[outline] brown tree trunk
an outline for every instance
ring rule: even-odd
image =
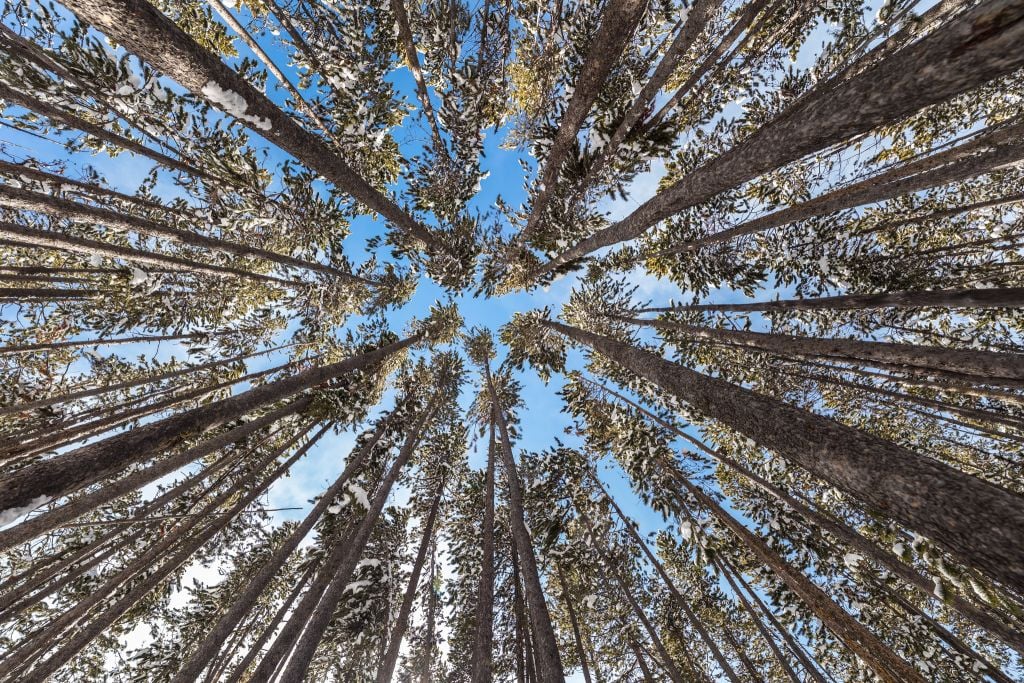
[[[1024,585],[1024,548],[1015,540],[1024,537],[1024,498],[879,438],[713,377],[705,376],[640,348],[546,319],[542,324],[600,353],[713,419],[718,420],[851,495],[864,505],[927,537],[968,564],[1020,591]]]
[[[116,338],[102,338],[26,344],[0,347],[0,356],[27,352],[44,351],[95,346],[106,346],[124,344],[167,341],[174,340],[193,339],[226,335],[232,331],[223,332],[198,332],[162,335],[144,335]]]
[[[806,503],[754,473],[740,462],[716,450],[709,448],[693,437],[622,395],[602,387],[607,392],[636,409],[662,427],[693,444],[706,454],[739,474],[761,489],[787,505],[813,525],[827,532],[845,544],[882,566],[927,597],[933,598],[935,590],[934,582],[847,525],[813,509]],[[1006,625],[990,614],[957,595],[951,594],[945,597],[949,606],[957,610],[961,616],[994,635],[1019,652],[1024,652],[1024,635]],[[736,578],[743,583],[742,575]]]
[[[917,111],[1012,72],[1024,64],[1024,3],[1020,0],[986,0],[917,41],[855,75],[836,87],[828,81],[725,153],[713,159],[640,206],[633,213],[554,257],[531,274],[536,278],[603,247],[635,238],[653,225],[678,212],[804,156],[901,119]]]
[[[630,324],[674,331],[693,338],[744,347],[779,355],[844,360],[904,368],[909,372],[926,373],[931,370],[976,377],[978,382],[1024,387],[1024,354],[977,350],[960,350],[943,347],[849,339],[820,338],[704,327],[666,321],[612,316]]]
[[[437,155],[447,156],[446,150],[440,130],[420,64],[416,47],[405,6],[403,0],[390,0],[390,6],[395,18],[395,26],[397,30],[399,43],[407,65],[413,76],[416,86],[417,95],[431,130],[434,150]]]
[[[238,441],[278,421],[305,410],[311,399],[307,396],[303,396],[282,407],[204,441],[101,487],[64,505],[0,531],[0,551],[31,540],[100,506],[121,497],[186,465],[217,452],[225,446]]]
[[[429,230],[362,178],[326,143],[300,126],[268,98],[215,56],[206,50],[146,0],[79,0],[72,9],[79,17],[170,77],[192,93],[213,101],[212,88],[239,94],[246,104],[243,112],[228,112],[253,131],[292,155],[362,203],[429,247],[437,246]]]
[[[647,0],[608,0],[601,14],[601,22],[591,42],[586,58],[574,84],[574,90],[545,158],[539,180],[539,190],[535,197],[525,228],[516,238],[521,244],[527,242],[540,224],[550,200],[555,193],[563,163],[577,141],[577,135],[616,62],[632,37],[647,7]]]
[[[113,624],[129,609],[184,563],[200,548],[218,533],[240,512],[251,503],[308,451],[316,441],[328,428],[324,427],[301,448],[277,467],[257,485],[239,499],[228,511],[220,515],[220,519],[197,534],[185,536],[184,530],[178,532],[184,542],[183,546],[156,571],[149,575],[124,596],[102,611],[94,621],[86,627],[77,630],[49,657],[21,678],[26,683],[42,683],[90,642]],[[156,558],[147,553],[139,558],[146,558],[145,567],[150,567]],[[271,458],[265,459],[260,468],[264,467],[278,457],[276,452]],[[219,496],[217,505],[227,500],[227,496]],[[79,611],[84,601],[75,606]]]
[[[267,404],[276,402],[356,370],[365,370],[416,343],[423,336],[422,332],[405,339],[333,364],[308,369],[289,377],[254,388],[240,394],[169,417],[26,467],[0,482],[0,510],[23,507],[33,500],[62,496],[85,481],[96,481],[134,463],[140,462],[151,454],[169,448],[187,438],[198,435]]]
[[[569,592],[568,586],[562,566],[558,563],[556,570],[562,595],[562,600],[565,606],[569,616],[577,652],[581,667],[583,677],[585,683],[591,683],[591,678],[589,668],[587,661],[587,654],[585,649],[577,616],[572,604],[572,597]]]
[[[626,599],[634,614],[640,621],[651,640],[661,660],[662,666],[672,683],[683,683],[682,676],[666,649],[653,625],[625,584],[621,577],[617,577],[616,581],[621,593]]]
[[[433,401],[424,411],[408,435],[397,457],[378,487],[366,515],[349,538],[341,539],[323,562],[311,587],[250,679],[250,683],[264,683],[269,680],[277,666],[291,652],[284,669],[277,678],[281,683],[301,683],[327,626],[334,615],[338,603],[395,483],[417,447],[436,408]]]
[[[377,683],[391,683],[400,652],[400,647],[406,631],[421,573],[434,533],[434,527],[444,489],[444,479],[442,475],[429,512],[425,521],[423,534],[397,618],[388,640],[388,645],[384,660],[378,671],[376,678]]]
[[[534,639],[538,673],[540,683],[557,683],[565,679],[557,643],[540,580],[539,572],[530,534],[526,525],[523,499],[518,472],[513,455],[505,415],[499,403],[489,368],[485,365],[484,374],[501,442],[499,449],[503,459],[509,496],[510,525],[516,553],[519,557],[523,574],[528,614]]]
[[[46,248],[89,256],[98,255],[144,265],[153,265],[178,273],[201,273],[218,277],[234,276],[291,287],[296,287],[297,283],[272,276],[259,274],[230,267],[203,263],[180,257],[123,247],[96,240],[78,237],[54,231],[31,228],[0,220],[0,238],[11,242],[25,248]]]
[[[482,552],[480,578],[478,586],[476,612],[476,631],[472,661],[472,683],[491,683],[493,678],[492,665],[495,562],[494,543],[494,526],[495,522],[494,497],[495,475],[495,426],[493,418],[490,424],[488,450],[484,494],[484,503],[482,527]]]
[[[654,313],[696,311],[721,312],[818,310],[862,310],[880,308],[1024,308],[1024,288],[993,288],[987,289],[931,290],[893,292],[881,294],[856,294],[817,298],[781,300],[764,302],[725,304],[697,304],[639,309],[635,313]]]
[[[0,206],[49,214],[84,222],[102,224],[113,229],[166,239],[172,242],[202,249],[211,252],[223,252],[241,258],[252,257],[282,266],[321,273],[346,281],[368,284],[367,280],[318,262],[311,262],[256,247],[173,227],[148,219],[64,199],[48,194],[0,184]],[[53,176],[54,182],[61,182],[61,176]]]
[[[273,581],[289,558],[326,510],[341,492],[353,475],[360,471],[371,450],[380,439],[391,418],[389,417],[380,421],[369,440],[353,453],[342,472],[331,486],[327,488],[304,519],[248,581],[226,612],[221,616],[172,678],[170,683],[190,683],[196,679],[224,640],[253,608],[262,592]]]

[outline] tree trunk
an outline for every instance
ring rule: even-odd
[[[304,519],[248,581],[230,607],[217,621],[174,676],[170,683],[190,683],[196,679],[224,640],[253,608],[263,591],[278,575],[285,563],[330,505],[356,473],[361,470],[370,452],[382,436],[392,418],[388,417],[380,421],[369,440],[353,453],[342,472],[331,486],[326,489]]]
[[[736,460],[704,445],[693,437],[622,395],[602,387],[607,392],[631,406],[664,428],[698,447],[701,451],[739,474],[764,491],[785,504],[806,519],[811,524],[827,532],[845,544],[879,564],[927,597],[934,598],[935,586],[933,580],[922,575],[915,569],[845,524],[817,511],[801,500],[767,481]],[[1000,639],[1005,643],[1019,652],[1024,652],[1024,635],[1006,625],[985,611],[956,594],[950,594],[945,597],[949,606],[957,610],[961,616]],[[737,577],[742,583],[742,576]]]
[[[539,572],[530,534],[526,524],[522,494],[518,473],[511,448],[511,444],[504,412],[498,401],[489,368],[485,365],[484,373],[501,441],[500,452],[503,458],[509,495],[509,505],[510,523],[514,545],[522,567],[526,599],[536,652],[539,683],[557,683],[563,680],[564,676],[558,647],[540,580]]]
[[[226,423],[262,406],[279,401],[353,371],[367,369],[418,342],[424,335],[420,332],[406,339],[326,366],[311,368],[289,377],[254,388],[240,394],[169,417],[26,467],[0,482],[0,510],[23,507],[32,501],[64,495],[85,481],[95,481],[142,460],[150,454],[169,448],[185,439]]]
[[[411,612],[422,569],[434,532],[434,527],[444,489],[444,479],[442,475],[429,512],[424,524],[424,530],[422,538],[397,618],[388,640],[388,647],[382,664],[378,671],[376,678],[377,683],[391,683]]]
[[[414,78],[418,98],[422,106],[431,131],[434,150],[437,155],[447,156],[446,149],[441,134],[436,115],[433,108],[420,64],[417,50],[403,0],[390,0],[390,6],[395,18],[395,24],[401,49],[407,65]]]
[[[663,219],[799,158],[901,119],[925,107],[943,101],[1016,70],[1024,63],[1024,20],[1024,3],[1020,0],[985,0],[982,4],[957,16],[925,37],[860,72],[836,87],[827,81],[725,153],[708,162],[636,209],[633,213],[554,257],[531,274],[536,278],[603,247],[633,239]]]
[[[313,584],[250,679],[250,683],[264,683],[270,679],[278,665],[291,652],[284,669],[276,679],[282,683],[301,683],[326,628],[333,617],[338,603],[395,483],[417,447],[437,405],[432,401],[425,409],[406,439],[397,457],[378,487],[366,515],[349,538],[340,539],[321,566]]]
[[[984,573],[1019,591],[1024,585],[1024,549],[1016,540],[1024,536],[1024,498],[875,436],[753,392],[720,379],[708,377],[639,348],[550,320],[542,324],[590,347],[711,418],[720,421],[854,497],[869,508],[933,540],[936,544]]]
[[[4,185],[0,185],[0,205],[16,209],[39,212],[83,222],[102,224],[113,229],[166,239],[174,243],[186,245],[212,252],[223,252],[241,258],[252,257],[288,268],[294,268],[321,273],[346,281],[367,285],[367,280],[318,262],[311,262],[256,247],[169,226],[153,220],[68,200],[44,193]],[[54,182],[62,181],[61,176],[53,176]]]
[[[591,678],[589,668],[587,662],[587,654],[585,650],[577,616],[572,604],[572,598],[569,592],[567,583],[562,566],[558,564],[556,569],[562,595],[562,600],[565,606],[569,616],[582,673],[585,683],[591,683]]]
[[[909,372],[926,373],[933,370],[975,377],[977,382],[1024,387],[1024,354],[976,350],[961,350],[935,346],[827,338],[803,337],[785,334],[767,333],[703,327],[661,320],[651,320],[612,316],[630,324],[674,331],[693,338],[744,347],[779,355],[844,360],[904,368]]]
[[[993,171],[1018,161],[1024,156],[1024,146],[1021,142],[1024,124],[995,126],[991,131],[975,136],[966,143],[884,171],[864,180],[840,188],[814,198],[745,222],[736,226],[657,253],[658,257],[680,253],[820,216],[859,206],[886,201],[930,188],[964,180]]]
[[[0,531],[0,550],[9,548],[32,539],[121,496],[136,490],[190,463],[205,457],[230,444],[234,443],[279,420],[302,411],[310,404],[311,397],[301,397],[288,404],[168,457],[158,460],[151,465],[133,472],[96,490],[77,497],[58,508],[26,520],[12,527]]]
[[[328,427],[324,427],[301,448],[281,464],[259,484],[244,495],[226,513],[220,514],[221,519],[198,534],[187,536],[183,547],[179,550],[158,570],[149,575],[123,597],[107,608],[90,624],[71,635],[57,651],[22,678],[25,683],[42,683],[90,642],[115,622],[129,609],[190,558],[200,548],[224,528],[230,520],[250,504],[307,452]],[[148,557],[147,552],[145,567],[151,566],[153,558]],[[269,462],[277,457],[276,452]]]
[[[617,577],[617,583],[621,592],[625,597],[635,615],[639,620],[651,639],[655,649],[662,661],[662,665],[670,680],[674,683],[683,683],[682,675],[672,660],[653,625],[627,587],[621,577]]]
[[[539,190],[536,195],[525,227],[516,239],[521,244],[527,243],[540,224],[551,198],[555,194],[562,166],[567,156],[577,143],[577,135],[607,79],[609,74],[632,37],[647,7],[647,0],[608,0],[601,14],[601,23],[591,41],[586,58],[574,84],[573,94],[559,123],[558,128],[544,161],[538,184]]]
[[[324,141],[303,128],[264,95],[145,0],[79,0],[72,9],[77,15],[196,95],[201,95],[217,106],[217,93],[229,91],[243,98],[245,105],[240,112],[228,112],[238,121],[324,176],[327,180],[429,247],[437,246],[429,230],[362,178]]]
[[[495,427],[493,417],[490,424],[487,463],[485,481],[483,518],[482,525],[482,553],[480,579],[478,586],[476,612],[476,630],[472,660],[473,665],[471,683],[491,683],[493,676],[492,665],[495,562],[494,541],[495,510],[494,505],[495,469]]]
[[[95,347],[125,344],[204,338],[214,336],[224,336],[231,331],[210,333],[198,332],[162,335],[142,335],[130,337],[114,338],[104,338],[23,344],[0,347],[0,356],[28,352],[58,350],[68,348]]]
[[[880,308],[1024,308],[1024,288],[994,288],[988,289],[932,290],[907,291],[879,294],[856,294],[819,298],[780,300],[764,302],[726,304],[697,304],[639,309],[635,313],[656,313],[694,311],[723,312],[821,310],[862,310]]]
[[[296,287],[297,283],[272,276],[258,274],[230,267],[203,263],[180,257],[124,247],[96,240],[78,237],[50,230],[43,230],[25,227],[14,223],[0,221],[0,239],[8,240],[24,248],[46,248],[89,256],[98,255],[114,259],[122,259],[137,264],[157,266],[178,273],[201,273],[218,277],[234,276],[291,287]]]

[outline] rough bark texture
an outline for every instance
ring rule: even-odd
[[[378,671],[376,679],[377,683],[391,683],[398,660],[401,645],[407,628],[422,570],[434,533],[434,527],[444,488],[444,481],[442,477],[432,502],[430,510],[424,524],[423,534],[412,569],[395,624],[389,636],[387,649],[383,662]]]
[[[495,475],[495,426],[493,420],[490,425],[486,474],[485,479],[484,502],[482,529],[482,549],[480,578],[477,594],[476,617],[476,635],[474,641],[472,683],[488,683],[492,682],[494,589],[495,571],[494,528],[495,520],[494,497]]]
[[[35,499],[63,496],[82,482],[107,476],[154,453],[169,448],[185,439],[226,423],[262,406],[281,400],[355,370],[367,368],[419,341],[421,333],[409,338],[333,364],[312,368],[283,379],[256,387],[240,394],[169,417],[26,467],[0,482],[0,510],[22,507]]]
[[[194,94],[200,95],[211,85],[236,93],[245,99],[246,106],[242,123],[327,178],[330,182],[426,245],[433,245],[434,241],[428,230],[360,176],[324,141],[305,130],[272,102],[216,57],[202,48],[196,41],[145,0],[78,0],[72,7],[77,15],[138,56],[154,66]]]
[[[557,575],[562,596],[562,600],[568,613],[572,630],[577,653],[585,683],[591,683],[591,677],[589,667],[587,661],[587,654],[584,645],[580,627],[577,615],[572,603],[572,597],[569,591],[568,586],[562,566],[559,564],[557,567]]]
[[[896,292],[880,294],[853,294],[829,297],[781,300],[763,302],[728,304],[699,304],[639,309],[636,313],[652,313],[697,311],[720,312],[815,310],[861,310],[879,308],[924,308],[929,307],[952,308],[1024,308],[1024,288],[992,288],[987,289],[929,290]]]
[[[640,348],[552,321],[543,324],[602,354],[713,419],[718,420],[842,490],[871,509],[923,535],[970,566],[1018,591],[1024,588],[1024,549],[1018,541],[1024,536],[1024,498],[883,439],[713,377],[705,376]]]
[[[987,0],[925,37],[854,76],[833,90],[825,83],[820,97],[813,91],[730,150],[695,170],[639,207],[632,214],[566,250],[539,268],[533,275],[539,276],[604,247],[634,238],[664,218],[804,156],[909,115],[921,109],[1009,73],[1024,64],[1024,0]]]
[[[485,367],[485,378],[490,395],[501,442],[500,446],[509,494],[510,525],[516,553],[521,561],[529,620],[534,637],[539,683],[556,683],[565,679],[556,638],[545,599],[531,537],[526,524],[520,480],[512,452],[510,438],[503,410],[499,404],[489,369]]]
[[[1024,385],[1024,354],[976,350],[960,350],[943,347],[887,342],[875,342],[850,339],[819,338],[702,327],[662,320],[648,320],[615,316],[616,318],[632,324],[677,332],[689,337],[751,348],[776,354],[857,361],[869,364],[882,363],[886,367],[892,365],[919,371],[937,370],[976,377],[979,383],[1009,383],[1014,386]]]
[[[534,200],[526,226],[516,239],[525,244],[541,222],[548,203],[555,192],[562,165],[577,141],[577,134],[614,65],[619,58],[633,34],[647,6],[647,0],[608,0],[602,13],[601,23],[593,39],[582,68],[576,79],[572,96],[549,148],[538,185],[540,189]]]

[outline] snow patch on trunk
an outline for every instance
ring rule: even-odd
[[[214,81],[210,80],[201,89],[202,94],[214,105],[233,117],[249,122],[259,129],[265,131],[271,130],[272,126],[268,119],[246,114],[249,105],[242,96],[234,91],[222,87]]]

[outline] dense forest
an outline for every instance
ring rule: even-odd
[[[3,0],[0,24],[0,682],[577,682],[770,683],[1022,681],[1024,667],[1024,0]]]

